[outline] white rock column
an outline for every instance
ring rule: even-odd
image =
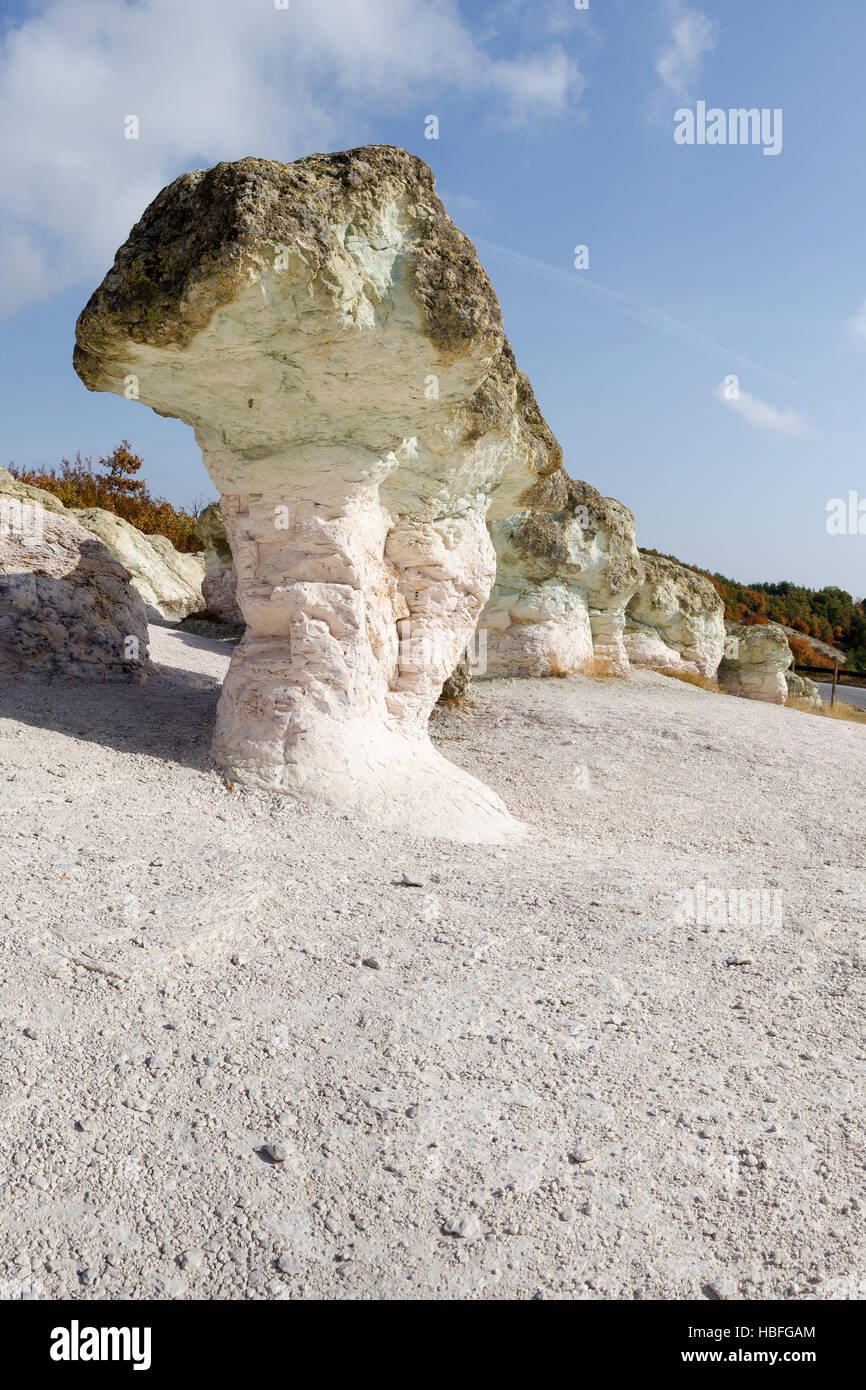
[[[471,244],[449,221],[424,163],[391,146],[369,148],[282,165],[251,159],[180,177],[148,209],[78,321],[75,366],[89,388],[125,393],[132,380],[137,399],[191,424],[216,487],[237,575],[237,600],[248,629],[233,658],[218,709],[213,751],[232,781],[299,794],[382,826],[485,842],[520,832],[498,796],[433,750],[425,729],[432,706],[478,621],[494,581],[495,557],[485,520],[494,493],[502,514],[516,510],[525,491],[559,466],[559,452],[504,337],[499,305]]]

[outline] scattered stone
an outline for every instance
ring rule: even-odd
[[[287,1161],[289,1154],[287,1147],[278,1141],[273,1141],[266,1143],[263,1147],[263,1151],[271,1160],[275,1164],[282,1164]]]
[[[711,1299],[724,1301],[736,1298],[738,1290],[736,1283],[731,1279],[720,1277],[707,1282],[704,1288],[705,1296]]]
[[[204,1263],[205,1257],[204,1251],[199,1248],[192,1248],[182,1253],[179,1263],[184,1270],[197,1270],[201,1268]]]
[[[475,1214],[467,1214],[469,1215],[447,1219],[442,1228],[445,1234],[464,1239],[476,1239],[481,1235],[482,1231],[481,1223]]]

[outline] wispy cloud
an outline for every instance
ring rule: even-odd
[[[480,98],[505,126],[572,111],[585,83],[575,63],[549,34],[508,60],[498,55],[495,32],[480,35],[470,6],[447,0],[352,0],[351,5],[295,0],[284,11],[265,0],[155,0],[120,5],[117,0],[47,0],[36,13],[7,23],[0,44],[0,127],[7,133],[0,145],[0,312],[6,312],[106,271],[118,244],[158,190],[184,169],[255,154],[286,161],[314,151],[362,143],[382,133],[382,119],[411,110],[436,110],[418,102],[420,93],[434,91],[451,98]],[[140,140],[124,139],[124,118],[139,117]]]
[[[847,327],[849,335],[862,343],[866,343],[866,300],[864,300],[856,314],[852,318],[848,320]]]
[[[840,409],[844,408],[837,401],[769,366],[723,344],[684,322],[589,279],[584,273],[574,273],[483,238],[475,237],[475,245],[485,259],[489,258],[575,293],[588,295],[614,312],[622,314],[697,349],[704,350],[737,364],[759,371]]]
[[[665,92],[682,99],[691,99],[701,75],[704,57],[716,47],[719,27],[702,12],[685,6],[681,0],[663,0],[662,12],[667,28],[665,41],[656,58],[655,71]]]
[[[715,395],[717,399],[737,412],[753,427],[788,436],[797,436],[807,431],[808,425],[804,417],[792,410],[782,411],[752,395],[739,389],[733,394],[724,382],[716,388]]]

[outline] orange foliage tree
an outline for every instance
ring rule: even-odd
[[[9,470],[15,478],[24,483],[51,492],[70,508],[102,508],[118,515],[144,533],[165,535],[178,551],[197,551],[202,547],[193,532],[199,507],[194,506],[192,511],[175,507],[164,498],[151,496],[144,480],[135,476],[143,466],[143,459],[132,452],[128,441],[124,439],[108,456],[100,458],[96,467],[90,457],[83,459],[78,451],[73,461],[63,458],[59,467],[46,470],[20,469],[10,463]]]

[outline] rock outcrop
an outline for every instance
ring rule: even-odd
[[[625,626],[625,645],[630,665],[665,671],[685,672],[711,678],[715,676],[724,652],[725,640],[724,604],[710,580],[664,557],[642,552],[645,577],[641,587],[628,603]]]
[[[369,147],[283,165],[254,158],[182,175],[148,207],[78,320],[75,367],[89,389],[124,393],[132,380],[139,400],[191,424],[222,499],[222,513],[237,573],[237,599],[248,629],[234,656],[218,707],[213,751],[237,781],[306,795],[383,825],[474,840],[495,840],[516,830],[500,798],[433,750],[425,730],[432,706],[476,626],[493,584],[496,561],[486,519],[506,518],[535,505],[528,495],[537,481],[560,470],[561,455],[504,335],[500,307],[472,245],[445,213],[428,166],[396,147]]]
[[[793,659],[785,632],[777,623],[748,625],[728,623],[725,654],[719,666],[718,679],[720,688],[729,693],[780,704],[786,703],[788,689],[785,674]]]
[[[196,535],[204,546],[205,572],[202,584],[202,591],[205,608],[211,617],[221,622],[242,624],[244,619],[237,601],[237,577],[219,502],[213,502],[203,509],[196,521]]]
[[[39,678],[71,678],[94,682],[142,680],[150,673],[144,603],[131,586],[128,574],[99,539],[86,529],[51,494],[19,483],[0,467],[0,672]]]
[[[624,639],[626,607],[644,579],[644,569],[635,544],[635,521],[630,511],[613,499],[605,498],[589,484],[572,480],[560,468],[539,482],[526,499],[531,505],[526,510],[490,524],[497,558],[496,584],[479,623],[487,643],[485,675],[537,677],[575,673],[599,659],[613,673],[624,673],[629,667]]]
[[[100,508],[76,509],[68,510],[81,525],[101,539],[110,551],[129,573],[133,586],[143,599],[149,621],[179,621],[188,616],[202,611],[205,606],[202,589],[205,567],[203,555],[178,552],[166,537],[156,534],[145,534],[116,514]]]
[[[819,685],[815,681],[790,671],[786,670],[784,674],[787,690],[786,702],[795,701],[817,708],[821,708],[822,702]]]

